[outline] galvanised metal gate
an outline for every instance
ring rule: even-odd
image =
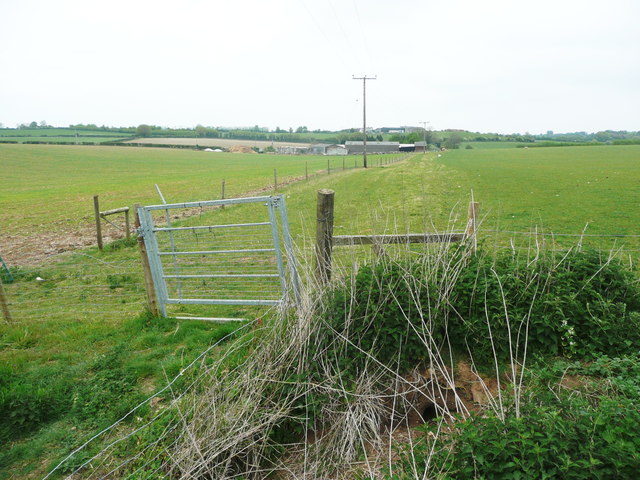
[[[289,302],[298,303],[300,296],[300,285],[289,227],[284,196],[268,196],[158,205],[139,207],[140,233],[143,237],[147,251],[159,307],[163,316],[167,316],[167,305],[239,305],[274,306]],[[194,224],[194,217],[184,222],[187,226],[171,226],[172,215],[179,211],[236,205],[254,204],[249,212],[245,206],[242,212],[243,217],[258,220],[250,223]],[[165,223],[162,227],[154,224],[152,213],[165,211]],[[224,318],[175,316],[183,319],[228,320]]]

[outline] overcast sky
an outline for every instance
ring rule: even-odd
[[[640,130],[640,0],[305,0],[0,0],[0,122],[7,126],[44,120],[58,127],[81,122],[124,127],[144,123],[173,127],[222,126],[307,127],[311,129],[343,129],[362,124],[362,83],[351,76],[378,76],[367,84],[367,124],[372,127],[414,125],[426,122],[434,129],[456,128],[482,132],[523,133],[614,130]]]

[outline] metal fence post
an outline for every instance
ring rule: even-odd
[[[334,221],[334,201],[335,191],[327,189],[318,190],[317,197],[317,211],[316,244],[315,248],[316,256],[316,275],[317,279],[321,284],[325,284],[331,279],[332,261],[333,225]]]

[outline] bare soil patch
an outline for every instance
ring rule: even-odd
[[[85,216],[76,223],[60,222],[50,225],[41,225],[31,230],[29,234],[22,234],[4,233],[0,239],[0,254],[8,266],[35,266],[62,254],[84,248],[97,245],[95,221],[92,217]],[[126,237],[126,233],[123,228],[116,228],[103,222],[102,236],[104,245]],[[202,214],[203,210],[211,210],[219,207],[214,207],[206,209],[198,208],[181,210],[173,213],[172,220],[179,220]],[[273,192],[273,185],[269,185],[256,190],[246,192],[241,196],[246,197],[262,195],[267,195]],[[282,187],[303,180],[305,176],[299,176],[280,181],[277,186]],[[157,217],[162,221],[164,213]],[[133,217],[131,226],[133,229]]]

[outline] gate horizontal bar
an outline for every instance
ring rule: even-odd
[[[189,231],[187,230],[207,230],[224,228],[241,227],[262,226],[266,225],[270,225],[270,222],[261,222],[257,223],[236,224],[220,225],[203,226],[185,227],[170,227],[172,228],[162,227],[154,228],[153,231],[156,232]]]
[[[213,317],[192,317],[176,316],[175,319],[180,320],[198,320],[203,321],[220,322],[241,321],[245,321],[248,319],[240,318],[235,318]]]
[[[281,304],[283,300],[261,300],[239,299],[174,299],[168,298],[165,303],[170,304],[195,305],[237,305],[260,306],[276,306]]]
[[[174,252],[158,252],[159,255],[167,255],[171,256],[176,255],[206,255],[210,254],[233,253],[253,253],[270,252],[274,252],[276,249],[245,249],[241,250],[224,250],[202,251]]]
[[[212,206],[216,206],[247,203],[255,203],[268,201],[275,197],[265,196],[258,197],[251,197],[230,199],[216,200],[197,202],[192,202],[146,206],[144,208],[149,211],[154,210],[179,209],[180,208],[194,208]]]
[[[429,243],[452,242],[462,241],[465,237],[465,233],[451,233],[447,234],[411,234],[389,235],[367,235],[333,236],[333,246],[365,245],[378,244],[392,244],[415,243]]]
[[[209,274],[205,275],[164,275],[163,278],[168,279],[203,278],[278,278],[281,276],[278,274]]]

